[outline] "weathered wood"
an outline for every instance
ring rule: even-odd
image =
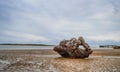
[[[90,47],[85,41],[83,37],[79,37],[78,39],[74,38],[72,38],[69,40],[62,40],[59,45],[54,47],[54,51],[58,52],[62,57],[73,58],[85,58],[89,57],[89,55],[93,52]],[[81,45],[86,49],[80,49],[79,46]]]

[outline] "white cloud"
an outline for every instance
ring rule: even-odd
[[[120,42],[120,32],[110,32],[112,33],[108,33],[100,35],[89,36],[87,37],[89,40],[98,41],[104,41],[108,40]]]
[[[28,41],[37,41],[46,42],[50,40],[50,39],[47,38],[42,36],[31,34],[18,32],[8,31],[4,31],[4,34],[8,36],[12,37],[18,40],[21,39],[19,40]]]
[[[120,29],[119,30],[120,24],[119,26],[120,20],[120,13],[118,12],[115,14],[113,6],[106,0],[93,0],[89,1],[81,0],[74,0],[76,1],[70,0],[56,0],[58,1],[52,0],[48,1],[44,0],[19,0],[9,0],[8,4],[6,1],[4,3],[10,8],[5,8],[8,13],[9,14],[6,14],[9,21],[5,21],[3,25],[1,22],[1,25],[0,30],[3,31],[10,30],[15,32],[5,32],[7,36],[16,37],[22,39],[30,41],[30,42],[35,41],[47,41],[63,39],[64,38],[75,37],[80,35],[88,37],[91,40],[112,40],[116,41],[119,40],[119,33],[115,34],[110,32],[114,31],[119,31]],[[111,34],[107,34],[109,31],[110,33]],[[5,14],[4,10],[0,10],[4,12]],[[1,27],[4,26],[4,29]],[[101,35],[101,34],[105,34],[106,35]],[[19,40],[15,40],[18,41],[19,43]],[[108,37],[105,36],[107,35]]]

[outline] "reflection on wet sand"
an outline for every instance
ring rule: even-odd
[[[65,58],[62,57],[53,51],[51,50],[1,50],[0,53],[0,72],[106,72],[119,72],[120,70],[120,50],[115,50],[109,49],[111,50],[94,50],[93,54],[88,58],[83,59]]]

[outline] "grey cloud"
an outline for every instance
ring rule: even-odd
[[[4,9],[2,14],[4,14],[4,11],[7,11],[8,16],[3,16],[7,18],[8,18],[9,21],[4,20],[6,21],[1,20],[0,22],[1,28],[0,30],[5,31],[7,30],[13,32],[19,32],[23,34],[24,33],[40,36],[47,38],[50,38],[51,40],[50,42],[54,41],[56,42],[61,39],[67,38],[74,37],[81,35],[90,37],[96,35],[94,36],[99,36],[100,34],[104,34],[109,32],[120,31],[119,26],[120,18],[120,12],[119,12],[115,14],[114,12],[113,5],[112,5],[106,0],[93,0],[89,1],[81,0],[56,0],[58,1],[52,0],[10,0],[7,2],[3,1],[4,5],[8,7],[8,9]],[[16,36],[16,39],[20,37]],[[2,7],[4,8],[4,6]],[[23,39],[25,39],[24,37]]]

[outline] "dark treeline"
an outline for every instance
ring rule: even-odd
[[[0,44],[1,45],[16,45],[29,46],[55,46],[53,45],[41,44]]]

